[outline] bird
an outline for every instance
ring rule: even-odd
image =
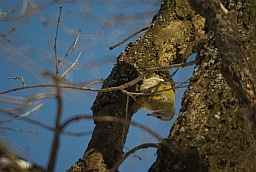
[[[168,121],[172,119],[175,113],[175,109],[174,105],[175,99],[175,87],[174,82],[170,82],[163,80],[165,79],[159,78],[161,77],[157,75],[148,78],[144,78],[139,86],[139,90],[142,94],[138,96],[137,100],[135,102],[132,106],[132,113],[136,113],[139,109],[144,108],[153,113],[149,114],[147,115],[149,116],[153,116],[159,119],[164,121]]]

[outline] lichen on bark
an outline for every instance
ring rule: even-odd
[[[171,130],[168,141],[177,146],[183,152],[178,157],[173,153],[164,148],[158,150],[158,158],[149,171],[253,171],[255,168],[255,156],[256,152],[254,147],[256,139],[255,134],[255,86],[255,63],[251,62],[256,60],[255,50],[256,42],[255,36],[256,16],[255,10],[256,6],[255,1],[246,2],[234,1],[222,1],[229,13],[224,15],[223,9],[220,8],[220,1],[216,0],[211,1],[191,0],[190,2],[199,14],[207,18],[205,28],[206,34],[205,41],[196,46],[198,63],[190,80],[190,84],[183,98],[181,111],[179,117]]]

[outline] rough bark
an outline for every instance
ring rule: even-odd
[[[256,168],[255,156],[256,152],[255,147],[255,97],[256,65],[255,67],[256,53],[255,49],[256,43],[255,32],[256,24],[256,1],[222,1],[223,5],[227,8],[228,13],[220,6],[220,2],[215,0],[211,1],[191,0],[190,2],[196,12],[206,18],[205,34],[205,41],[197,45],[197,53],[198,63],[190,80],[190,85],[183,98],[181,111],[179,117],[171,130],[170,135],[167,140],[178,147],[182,153],[179,158],[172,153],[163,148],[158,150],[158,159],[152,166],[149,171],[250,171],[254,171]]]

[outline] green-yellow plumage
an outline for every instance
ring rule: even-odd
[[[175,96],[173,88],[172,83],[166,82],[162,79],[158,77],[150,77],[152,78],[144,79],[142,83],[139,88],[140,92],[145,93],[145,95],[141,95],[138,99],[136,103],[137,105],[134,110],[135,112],[141,108],[145,108],[150,111],[153,113],[148,115],[153,116],[165,121],[170,120],[172,119],[175,113],[174,100],[175,102]]]

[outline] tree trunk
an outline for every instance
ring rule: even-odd
[[[181,154],[178,159],[173,153],[167,151],[163,148],[158,150],[158,159],[152,166],[149,171],[251,171],[255,171],[256,167],[255,150],[255,97],[256,65],[255,67],[256,53],[255,31],[256,25],[256,1],[243,2],[231,1],[222,1],[226,8],[222,7],[219,1],[211,1],[203,2],[190,0],[191,4],[197,12],[206,18],[205,32],[206,36],[204,42],[197,46],[197,57],[199,60],[190,81],[190,85],[183,98],[181,111],[178,119],[173,127],[169,136],[168,141],[180,148]]]

